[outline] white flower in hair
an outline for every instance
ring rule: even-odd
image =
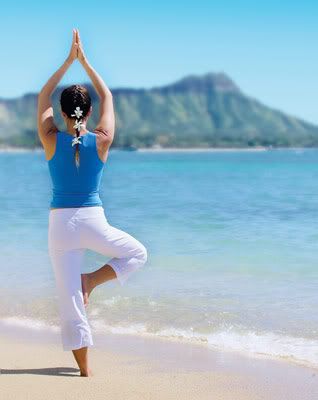
[[[80,137],[74,136],[74,138],[72,140],[72,146],[74,146],[76,144],[81,144],[81,140],[80,142],[81,138]]]
[[[78,129],[85,128],[85,124],[82,123],[82,119],[81,121],[76,121],[73,127],[76,129]]]
[[[71,114],[71,116],[76,116],[76,118],[80,118],[82,116],[83,112],[84,111],[80,110],[80,108],[78,105],[74,111],[74,114]]]

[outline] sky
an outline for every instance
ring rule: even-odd
[[[257,1],[245,0],[227,0],[219,1],[197,0],[121,1],[67,1],[42,2],[31,0],[27,2],[5,2],[1,5],[0,24],[0,47],[1,55],[0,98],[12,98],[31,92],[38,92],[50,77],[62,64],[68,55],[72,38],[72,28],[78,28],[87,58],[110,88],[125,87],[147,88],[169,84],[190,74],[200,75],[210,72],[223,72],[233,79],[243,92],[269,106],[318,125],[318,109],[317,104],[318,82],[317,78],[318,64],[318,2],[306,0]],[[86,83],[89,79],[77,60],[70,66],[60,84]]]

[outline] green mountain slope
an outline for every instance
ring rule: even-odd
[[[314,125],[265,106],[258,101],[244,94],[227,75],[210,73],[203,76],[189,76],[170,85],[148,89],[134,89],[124,88],[112,89],[116,115],[116,133],[113,147],[132,145],[139,147],[150,147],[154,145],[160,145],[164,147],[239,147],[262,145],[283,146],[318,146],[318,127]],[[19,145],[30,147],[39,146],[36,129],[36,115],[37,93],[30,93],[15,99],[0,99],[0,144]],[[85,84],[91,94],[93,102],[93,113],[87,127],[93,130],[98,120],[98,99],[91,84]],[[64,124],[59,111],[59,96],[64,87],[58,87],[52,97],[55,113],[55,119],[59,129],[64,129]]]

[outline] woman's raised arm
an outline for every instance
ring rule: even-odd
[[[115,119],[113,101],[112,94],[110,90],[105,83],[101,77],[90,64],[85,56],[78,29],[76,31],[77,35],[78,51],[78,59],[87,73],[91,80],[95,88],[100,100],[100,115],[98,123],[95,130],[102,134],[104,138],[104,143],[109,147],[113,141],[115,130]]]
[[[54,122],[53,108],[51,101],[51,96],[58,84],[69,67],[72,63],[77,57],[77,52],[78,46],[76,42],[76,31],[77,30],[73,29],[73,37],[71,49],[69,54],[67,58],[62,65],[49,79],[43,87],[39,93],[38,98],[38,109],[37,113],[38,133],[40,139],[43,145],[47,143],[52,135],[52,133],[56,133],[58,129],[57,128]]]

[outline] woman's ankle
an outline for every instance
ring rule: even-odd
[[[88,366],[87,368],[81,369],[80,370],[80,376],[89,377],[93,375],[91,370]]]
[[[86,274],[86,275],[88,279],[89,283],[90,290],[92,291],[97,285],[97,283],[95,277],[95,271],[91,272]]]

